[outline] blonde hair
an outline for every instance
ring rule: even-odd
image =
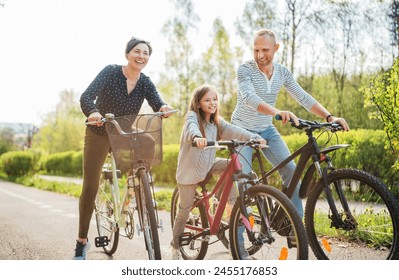
[[[195,89],[193,92],[190,103],[189,110],[194,112],[197,113],[199,126],[203,137],[206,138],[205,131],[206,122],[204,113],[200,107],[200,101],[204,95],[210,91],[210,90],[214,90],[216,92],[216,96],[219,101],[217,90],[213,86],[205,84]],[[217,140],[220,140],[220,133],[219,110],[219,106],[217,106],[216,112],[211,115],[210,122],[215,124],[217,128]]]
[[[263,36],[268,36],[274,40],[274,44],[275,43],[277,42],[275,33],[272,30],[268,29],[260,29],[255,32],[253,38],[253,43],[254,43],[256,38]]]

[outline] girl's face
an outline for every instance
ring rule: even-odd
[[[210,117],[217,111],[218,105],[218,100],[217,93],[212,89],[203,95],[199,102],[199,106],[200,110],[202,110],[205,116],[206,121],[210,122]]]

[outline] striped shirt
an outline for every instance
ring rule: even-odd
[[[272,124],[272,116],[260,113],[256,110],[260,104],[264,102],[274,107],[280,89],[284,86],[289,94],[300,104],[309,111],[312,106],[317,102],[311,95],[304,91],[300,85],[295,81],[290,71],[285,67],[277,63],[273,63],[274,69],[270,81],[264,73],[260,71],[254,59],[252,59],[239,66],[237,72],[238,90],[237,103],[234,111],[232,115],[231,123],[249,130],[255,131],[259,131],[264,129]]]

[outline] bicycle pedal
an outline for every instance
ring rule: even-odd
[[[98,247],[104,247],[108,245],[110,240],[109,240],[107,236],[100,236],[95,238],[95,246]]]
[[[192,240],[193,236],[193,234],[189,232],[186,232],[182,233],[179,237],[179,242],[180,246],[185,246],[189,245]]]

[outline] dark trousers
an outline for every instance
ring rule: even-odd
[[[79,227],[78,238],[87,238],[91,219],[93,212],[95,198],[98,190],[100,177],[104,161],[110,148],[110,144],[107,135],[99,135],[95,133],[89,128],[87,126],[84,140],[83,163],[83,183],[82,192],[79,201]]]

